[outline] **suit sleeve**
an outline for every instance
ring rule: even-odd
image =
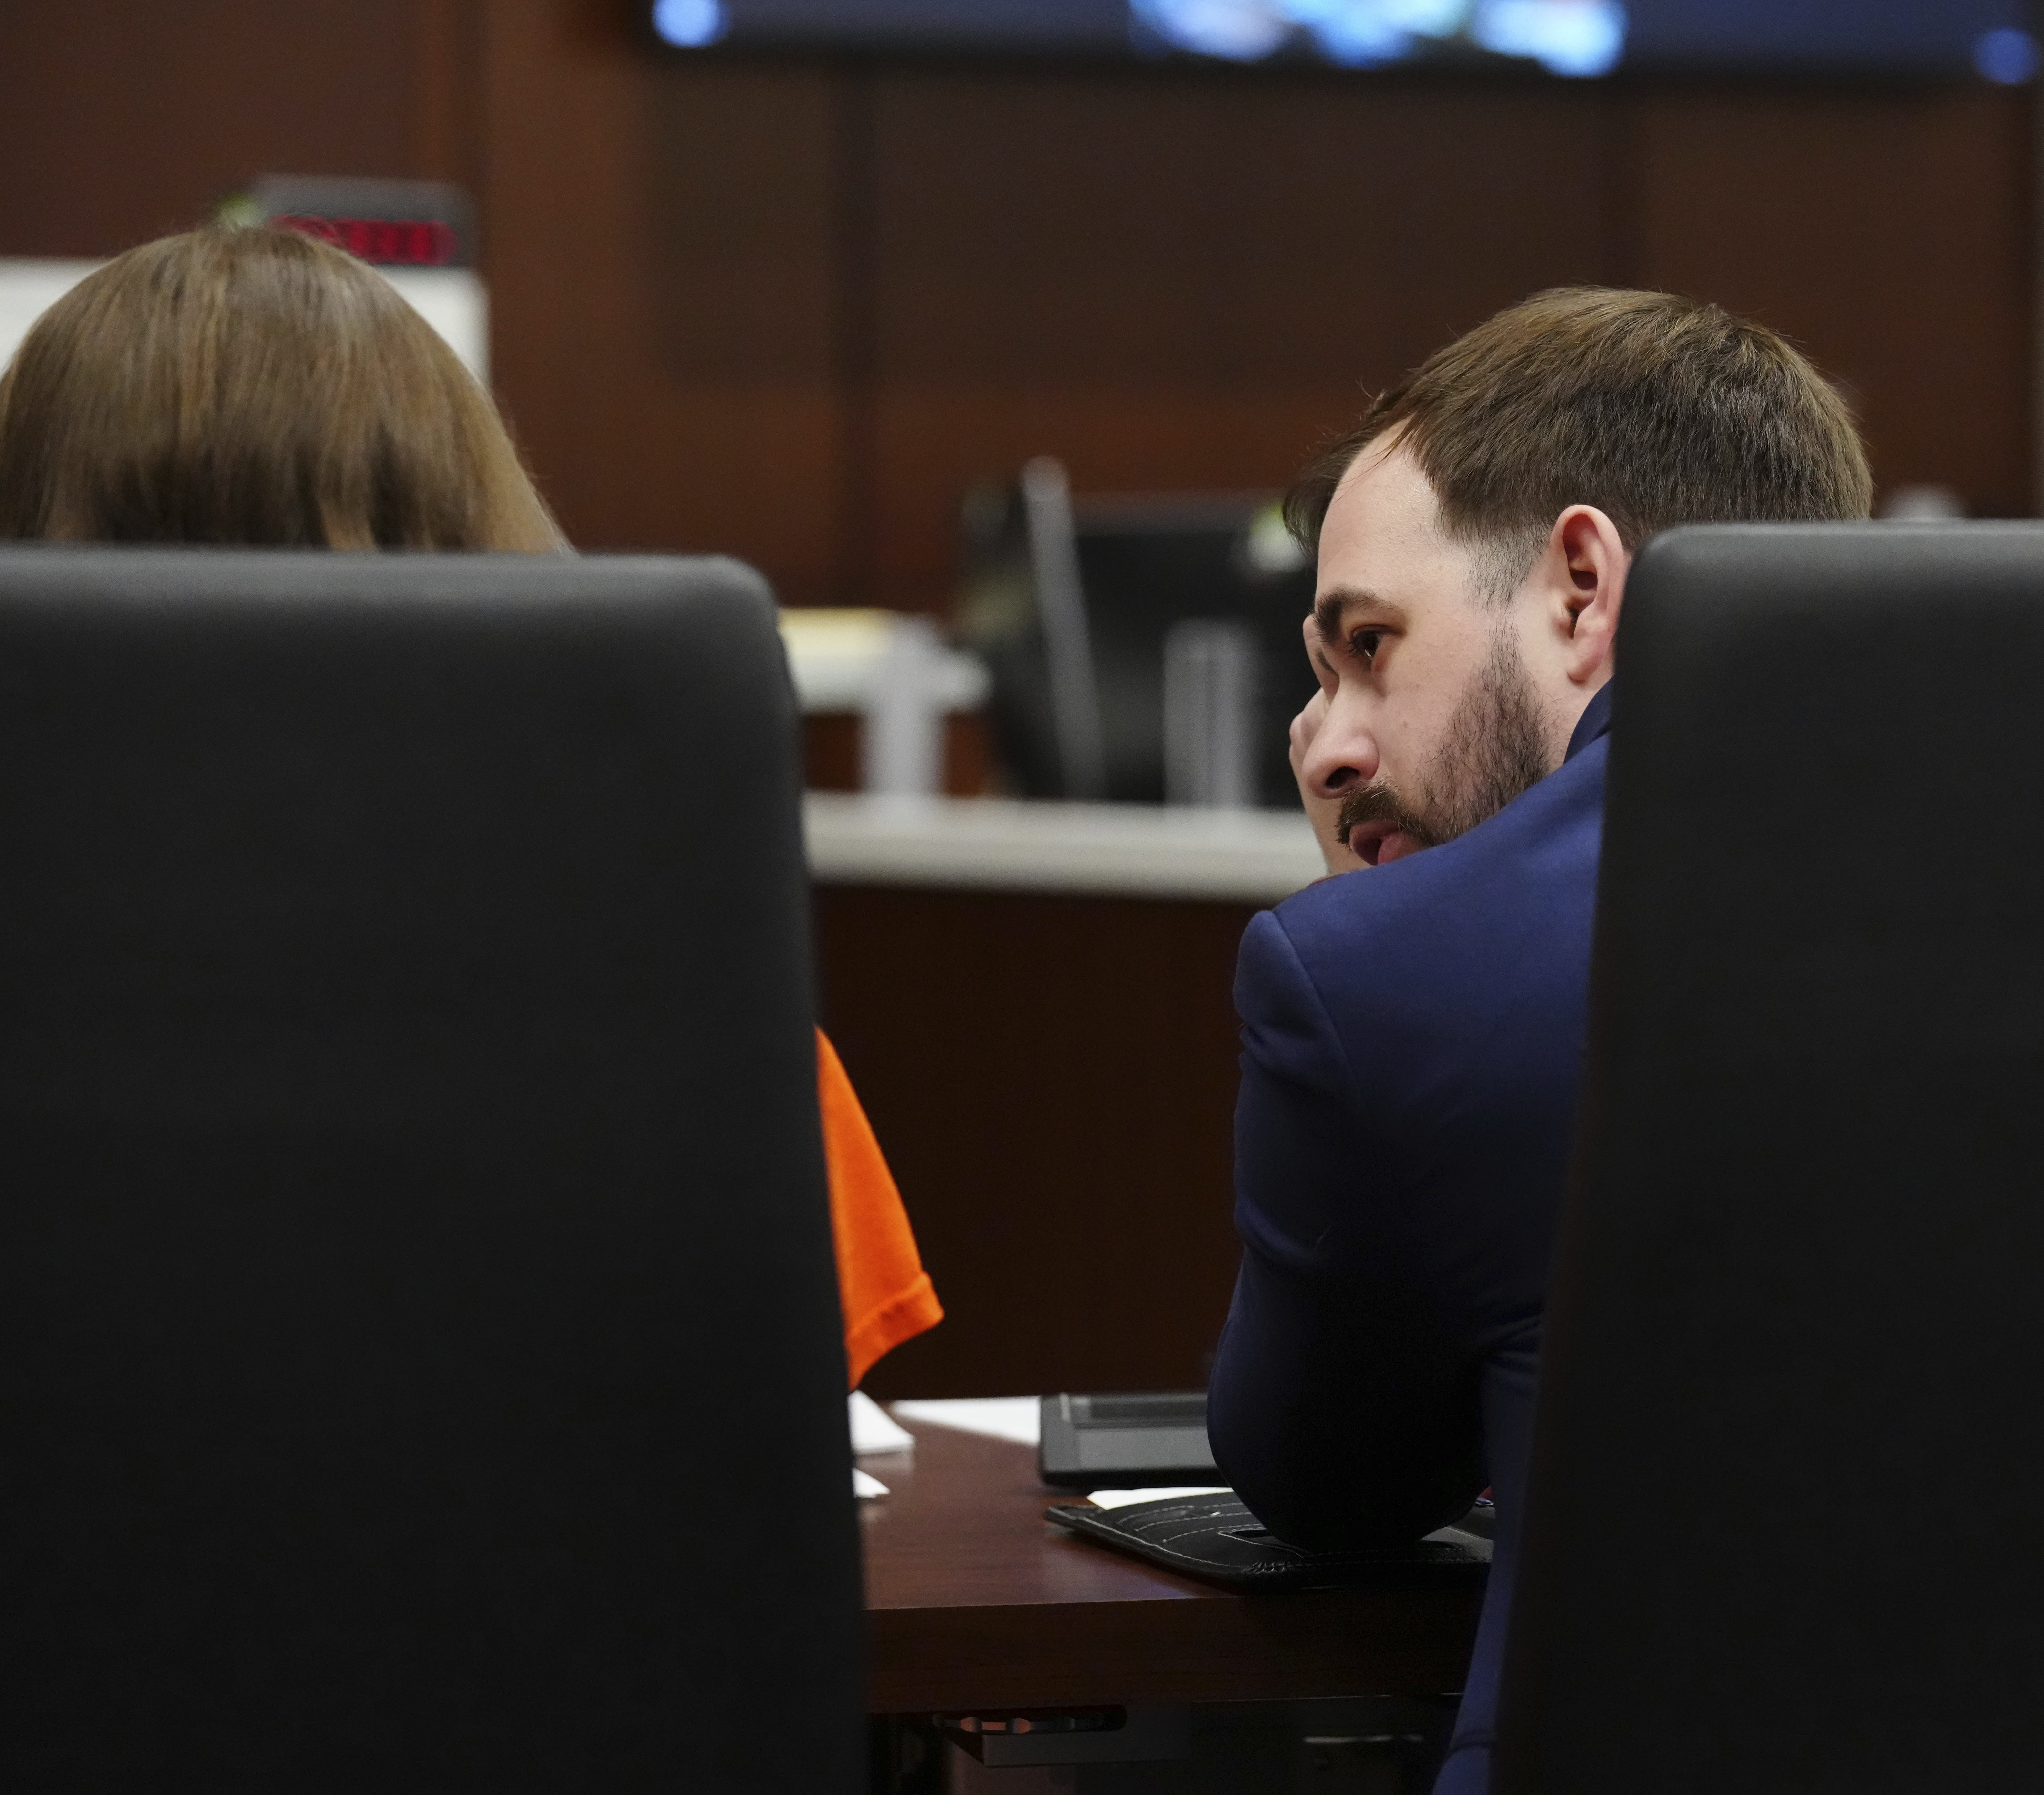
[[[1236,1122],[1236,1218],[1244,1256],[1209,1389],[1209,1432],[1219,1466],[1247,1504],[1279,1537],[1318,1550],[1411,1540],[1461,1514],[1483,1486],[1476,1364],[1434,1293],[1415,1281],[1404,1245],[1414,1222],[1397,1163],[1395,1099],[1353,1066],[1278,915],[1266,913],[1252,921],[1240,953],[1236,990],[1244,1047]]]

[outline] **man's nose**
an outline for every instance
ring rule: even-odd
[[[1336,797],[1350,786],[1374,778],[1377,769],[1378,755],[1374,737],[1357,717],[1346,713],[1346,708],[1338,702],[1331,706],[1323,725],[1312,740],[1302,765],[1302,774],[1312,790],[1320,797]]]

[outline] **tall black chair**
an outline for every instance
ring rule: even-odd
[[[1549,1314],[1523,1566],[1503,1692],[1496,1778],[1500,1795],[1848,1795],[2044,1788],[2044,1553],[2034,1539],[2035,1492],[2044,1485],[2044,529],[1871,525],[1682,529],[1650,544],[1635,571],[1621,635],[1584,1113]]]
[[[764,586],[731,562],[15,548],[0,553],[0,1786],[11,1791],[849,1791],[861,1785],[859,1595],[836,1299],[818,1123],[793,705]]]

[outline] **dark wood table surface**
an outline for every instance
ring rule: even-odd
[[[1173,1575],[1061,1532],[1043,1518],[1048,1503],[1065,1499],[1038,1483],[1031,1448],[941,1426],[907,1424],[917,1440],[914,1453],[860,1461],[891,1493],[861,1505],[869,1620],[869,1708],[874,1713],[959,1713],[997,1709],[1152,1702],[1225,1702],[1451,1692],[1461,1687],[1474,1630],[1478,1593],[1470,1587],[1341,1590],[1245,1597]]]

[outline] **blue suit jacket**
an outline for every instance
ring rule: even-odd
[[[1476,829],[1433,850],[1312,886],[1251,923],[1240,951],[1235,994],[1244,1044],[1236,1136],[1236,1217],[1245,1255],[1210,1388],[1209,1432],[1220,1468],[1260,1519],[1278,1536],[1312,1547],[1411,1539],[1457,1516],[1488,1483],[1498,1504],[1496,1557],[1442,1795],[1484,1790],[1527,1458],[1543,1300],[1582,1058],[1609,709],[1608,685],[1584,713],[1563,767]]]

